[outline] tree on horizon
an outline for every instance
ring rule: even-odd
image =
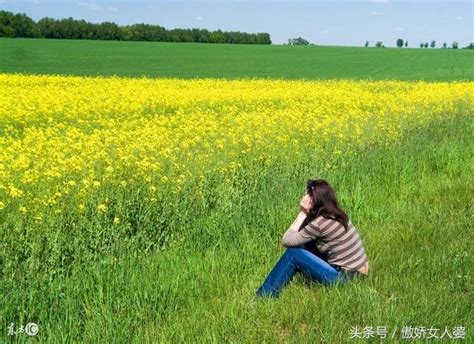
[[[59,19],[44,17],[36,22],[23,13],[15,14],[11,12],[0,10],[0,37],[68,39],[109,40],[120,41],[140,41],[173,42],[220,43],[251,44],[271,44],[270,34],[266,33],[248,33],[237,31],[209,31],[205,29],[167,29],[161,26],[142,23],[120,26],[113,22],[90,23],[82,19],[78,20],[71,17]]]
[[[296,38],[288,39],[288,44],[291,45],[309,45],[309,41],[301,37]]]

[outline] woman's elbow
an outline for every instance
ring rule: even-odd
[[[293,242],[292,241],[287,239],[288,238],[282,238],[281,243],[282,246],[287,248],[292,247],[294,247],[295,246]]]

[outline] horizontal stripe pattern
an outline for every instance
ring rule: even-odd
[[[327,255],[328,263],[340,266],[346,270],[351,271],[355,271],[361,268],[368,260],[366,253],[359,234],[357,230],[350,220],[347,231],[341,223],[335,220],[326,218],[319,216],[303,228],[304,233],[316,240],[316,246],[320,252]]]

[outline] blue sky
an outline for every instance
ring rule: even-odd
[[[443,42],[457,41],[461,47],[473,42],[474,28],[473,23],[474,11],[473,0],[436,1],[418,0],[355,0],[311,1],[297,0],[293,1],[275,0],[198,0],[112,1],[90,0],[84,1],[66,0],[62,1],[40,0],[0,0],[0,9],[15,12],[24,12],[35,20],[46,16],[59,19],[71,17],[92,22],[112,21],[120,25],[126,25],[140,22],[160,25],[168,28],[204,28],[211,30],[254,32],[268,32],[271,36],[272,42],[276,44],[287,42],[288,38],[303,37],[313,43],[324,45],[338,45],[361,46],[368,40],[372,46],[379,40],[387,46],[394,46],[397,38],[408,40],[410,47],[416,47],[422,42],[436,40],[438,48]]]

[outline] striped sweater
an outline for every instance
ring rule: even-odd
[[[356,271],[365,265],[368,261],[363,245],[358,232],[350,220],[347,232],[342,224],[337,221],[319,216],[310,222],[300,230],[296,231],[289,229],[284,235],[281,242],[284,247],[296,247],[314,240],[319,251],[327,256],[327,262],[333,265],[337,265],[346,270],[351,271]]]

